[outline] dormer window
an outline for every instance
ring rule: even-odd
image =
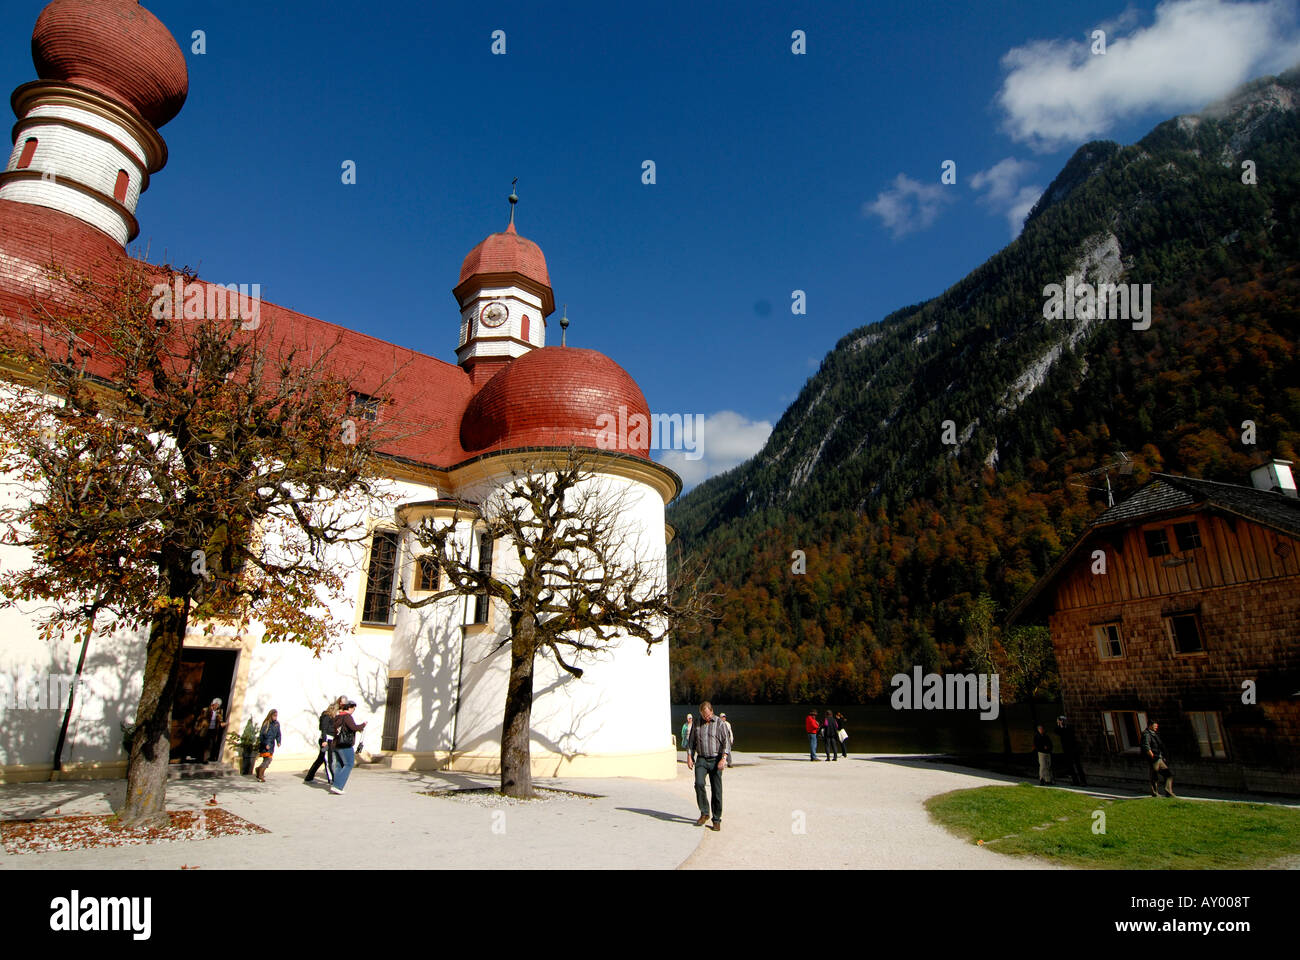
[[[377,421],[380,402],[379,398],[359,393],[353,393],[350,408],[351,414],[359,419],[372,422]]]

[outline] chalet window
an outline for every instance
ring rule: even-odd
[[[393,593],[397,566],[398,534],[393,531],[376,531],[372,540],[362,617],[362,623],[389,625],[393,624]]]
[[[377,420],[380,403],[378,398],[360,393],[353,393],[350,408],[353,415],[359,419],[373,422]]]
[[[1203,653],[1205,649],[1199,614],[1195,612],[1185,612],[1171,615],[1165,619],[1176,652],[1180,654]]]
[[[1119,623],[1108,623],[1095,626],[1095,635],[1099,657],[1104,660],[1108,659],[1123,658],[1124,652]]]
[[[1148,557],[1158,557],[1167,555],[1171,552],[1166,532],[1164,528],[1143,531]]]
[[[1215,712],[1190,712],[1188,715],[1196,735],[1201,757],[1219,759],[1227,759],[1227,754],[1220,715]]]
[[[490,574],[492,569],[493,549],[493,540],[490,534],[482,533],[479,537],[479,557],[478,570],[483,573]],[[490,597],[485,593],[478,593],[475,598],[475,608],[473,624],[487,624],[490,608]]]
[[[19,158],[16,169],[27,169],[31,164],[33,156],[38,144],[37,138],[32,137],[26,140]]]
[[[1103,728],[1109,749],[1114,753],[1136,753],[1140,749],[1141,733],[1147,725],[1147,718],[1145,712],[1135,711],[1109,711],[1102,713]]]
[[[1174,531],[1179,551],[1185,551],[1200,548],[1202,544],[1198,524],[1194,521],[1174,524]]]
[[[433,592],[439,590],[440,578],[440,570],[437,563],[429,557],[421,557],[417,562],[417,580],[416,589],[420,591]]]

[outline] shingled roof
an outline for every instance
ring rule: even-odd
[[[1012,624],[1033,611],[1042,595],[1072,561],[1083,545],[1103,528],[1122,527],[1163,515],[1173,515],[1201,510],[1211,510],[1246,519],[1300,539],[1300,500],[1276,491],[1261,490],[1253,487],[1159,473],[1154,473],[1149,481],[1128,498],[1104,511],[1093,522],[1058,559],[1008,616],[1008,624]]]

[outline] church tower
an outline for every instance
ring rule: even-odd
[[[33,58],[39,79],[16,88],[11,101],[19,119],[14,129],[14,147],[0,179],[0,199],[58,210],[95,227],[123,246],[139,234],[135,213],[140,194],[147,188],[150,176],[166,164],[166,144],[156,130],[178,114],[188,93],[188,75],[183,53],[165,26],[134,0],[53,0],[39,15],[32,38]]]
[[[459,282],[453,291],[462,312],[457,355],[459,364],[469,373],[472,386],[477,389],[513,360],[545,344],[546,317],[554,312],[554,300],[544,255],[537,244],[519,235],[515,228],[514,211],[518,198],[513,192],[510,196],[510,220],[505,231],[489,235],[466,256],[461,269]]]

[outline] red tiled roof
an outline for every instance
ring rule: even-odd
[[[288,343],[333,349],[336,365],[359,393],[390,396],[394,402],[380,413],[385,430],[397,438],[382,447],[385,453],[431,466],[451,466],[469,457],[459,444],[460,419],[471,395],[470,379],[461,367],[264,301],[260,303],[260,328],[271,343]],[[39,317],[37,304],[58,296],[45,271],[55,261],[71,272],[107,279],[129,259],[120,246],[100,231],[70,215],[37,205],[0,200],[0,311],[6,326]]]
[[[184,104],[189,87],[185,57],[167,28],[153,15],[134,0],[52,0],[38,16],[32,38],[33,61],[41,79],[66,82],[94,90],[128,106],[156,128],[174,118]]]
[[[269,346],[288,344],[332,349],[336,366],[359,393],[392,399],[379,414],[385,431],[396,438],[381,447],[389,455],[433,467],[448,468],[480,454],[527,447],[579,447],[614,450],[648,460],[650,412],[640,388],[622,367],[596,350],[552,346],[534,350],[504,366],[475,394],[469,374],[458,366],[262,300],[258,330]],[[58,296],[44,272],[55,261],[69,271],[107,279],[129,260],[123,249],[99,230],[65,213],[36,205],[0,200],[0,330],[37,316],[36,302]],[[637,430],[636,413],[645,418],[641,434]],[[169,278],[157,267],[161,282]]]
[[[643,394],[631,376],[617,363],[595,350],[547,346],[522,355],[496,374],[472,399],[462,421],[460,435],[463,448],[476,454],[520,447],[579,447],[615,450],[643,458],[649,457],[649,410]],[[644,416],[644,430],[638,435],[634,414]],[[600,435],[612,426],[613,434]]]
[[[504,232],[491,234],[472,249],[464,259],[455,293],[459,299],[468,280],[475,277],[523,278],[526,284],[535,287],[543,301],[543,318],[554,311],[554,303],[546,261],[541,249],[536,243],[517,234],[513,220]]]

